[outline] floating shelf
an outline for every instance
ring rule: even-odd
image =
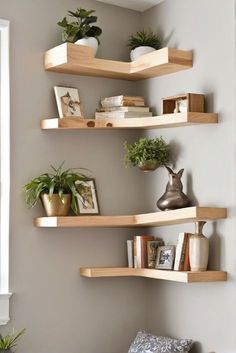
[[[91,129],[89,130],[98,129],[142,129],[161,128],[172,127],[176,127],[200,124],[212,124],[218,122],[218,115],[213,113],[197,113],[190,112],[186,113],[167,114],[160,116],[142,118],[116,119],[99,119],[69,118],[64,118],[60,119],[56,118],[48,119],[41,120],[41,128],[44,129]]]
[[[129,268],[121,267],[117,268],[113,267],[103,267],[99,268],[80,268],[80,275],[84,277],[94,278],[109,277],[114,277],[133,276],[144,277],[148,278],[165,280],[179,282],[189,283],[196,282],[204,282],[227,281],[227,273],[223,271],[213,271],[195,272],[169,271],[165,270],[147,269],[141,268],[143,269]]]
[[[94,58],[92,49],[88,47],[69,43],[64,43],[47,51],[45,54],[45,69],[48,71],[70,74],[74,74],[86,76],[104,77],[109,78],[129,80],[139,80],[169,74],[192,68],[192,52],[169,48],[164,48],[145,55],[132,62],[123,62]]]
[[[103,227],[113,228],[122,227],[135,227],[158,226],[162,226],[179,224],[190,223],[200,220],[213,220],[227,218],[227,208],[198,207],[189,207],[176,210],[135,215],[107,216],[78,216],[56,217],[43,217],[35,218],[34,221],[35,226],[40,227],[96,227],[94,228]]]

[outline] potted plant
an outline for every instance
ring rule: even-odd
[[[88,10],[81,8],[77,8],[76,12],[68,11],[68,15],[74,19],[70,23],[65,16],[63,20],[56,23],[63,28],[62,37],[63,42],[68,42],[77,44],[81,45],[90,46],[93,50],[95,56],[98,48],[98,44],[100,44],[99,37],[102,32],[101,28],[97,27],[98,26],[90,25],[97,21],[97,16],[92,15],[96,10]]]
[[[140,169],[146,172],[155,170],[159,167],[168,165],[170,161],[170,145],[165,142],[162,137],[158,138],[151,139],[147,138],[141,138],[137,141],[132,144],[125,143],[124,145],[126,153],[125,156],[125,164],[127,165],[136,166]]]
[[[40,199],[45,209],[47,216],[65,216],[68,214],[70,207],[76,215],[78,212],[78,208],[76,200],[78,194],[80,194],[80,190],[76,183],[77,181],[81,181],[88,180],[87,176],[73,169],[69,169],[65,170],[62,169],[64,162],[57,168],[51,166],[53,173],[45,173],[33,179],[28,183],[24,186],[25,196],[25,200],[28,206],[31,207],[35,206]]]
[[[24,333],[26,329],[24,329],[19,332],[15,334],[8,334],[5,336],[0,335],[0,353],[5,353],[9,352],[9,353],[13,351],[11,349],[16,347],[17,344],[19,339]]]
[[[130,52],[131,61],[135,60],[139,57],[143,55],[159,49],[162,47],[161,41],[158,35],[153,32],[154,31],[148,30],[141,30],[143,31],[139,31],[134,34],[130,36],[128,44],[131,48],[131,54]]]

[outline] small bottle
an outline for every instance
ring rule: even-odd
[[[195,234],[190,235],[189,252],[190,265],[191,271],[206,271],[207,269],[209,254],[209,242],[208,238],[203,235],[202,232],[203,227],[206,222],[204,221],[199,221],[195,223]]]

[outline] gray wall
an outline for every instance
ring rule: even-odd
[[[198,284],[187,285],[149,281],[149,329],[155,333],[168,334],[180,337],[190,337],[199,342],[197,352],[208,352],[227,353],[236,351],[235,332],[235,275],[236,259],[234,250],[236,246],[235,229],[235,64],[234,1],[210,0],[166,0],[156,8],[146,12],[143,18],[144,27],[161,28],[164,36],[169,38],[169,46],[184,49],[192,49],[194,53],[194,66],[191,70],[160,78],[144,81],[143,90],[149,96],[149,102],[160,113],[161,98],[186,92],[205,93],[208,112],[219,112],[220,125],[157,130],[147,134],[151,136],[162,136],[173,144],[173,151],[177,156],[176,169],[185,168],[183,180],[185,189],[194,202],[200,205],[229,207],[229,217],[226,221],[210,222],[206,225],[205,233],[210,239],[210,268],[228,270],[230,279],[226,283]],[[166,170],[161,170],[148,177],[150,206],[163,194],[167,179]],[[158,235],[163,235],[169,244],[176,242],[176,234],[181,231],[194,231],[193,225],[174,227],[152,230]]]
[[[130,341],[139,327],[146,327],[146,311],[144,306],[146,289],[141,279],[120,279],[88,280],[79,276],[79,266],[114,266],[125,265],[125,248],[126,240],[134,231],[126,229],[115,230],[103,229],[38,229],[33,227],[33,217],[45,214],[40,205],[29,211],[23,201],[22,186],[33,177],[48,170],[51,163],[57,167],[65,159],[67,167],[85,167],[91,170],[96,181],[102,214],[127,214],[145,211],[145,189],[143,185],[145,178],[134,170],[123,168],[123,141],[137,138],[136,131],[95,132],[61,131],[52,132],[41,131],[39,127],[40,118],[48,118],[58,116],[52,86],[57,85],[66,85],[79,88],[86,116],[91,116],[97,106],[100,97],[120,93],[135,94],[135,86],[126,82],[106,79],[86,78],[45,72],[43,66],[43,51],[61,43],[60,29],[56,24],[66,13],[68,9],[72,10],[79,6],[96,9],[100,25],[104,32],[99,55],[108,58],[127,59],[129,50],[126,46],[127,34],[136,31],[140,24],[140,14],[93,1],[57,0],[58,1],[36,0],[10,1],[0,0],[0,17],[11,20],[11,171],[12,175],[11,192],[10,277],[10,290],[14,293],[11,302],[10,312],[12,321],[0,331],[7,332],[14,326],[16,330],[26,327],[28,331],[19,346],[18,352],[39,353],[63,353],[67,352],[100,353],[119,353],[127,351]]]
[[[27,327],[27,333],[16,352],[41,353],[63,353],[67,352],[100,353],[125,353],[138,328],[149,328],[152,332],[192,338],[200,342],[197,352],[231,353],[235,350],[236,344],[233,340],[233,328],[236,322],[235,309],[235,206],[235,168],[233,151],[235,150],[234,99],[234,84],[232,78],[234,74],[234,1],[206,0],[167,0],[155,8],[141,15],[135,12],[90,1],[60,0],[56,1],[0,0],[0,17],[11,20],[11,149],[12,155],[10,267],[10,289],[14,294],[11,300],[11,321],[1,332]],[[21,188],[29,179],[48,169],[50,164],[59,165],[60,161],[66,160],[66,167],[85,167],[91,169],[96,180],[102,214],[116,214],[154,211],[157,198],[162,194],[167,176],[165,170],[160,170],[151,175],[144,175],[135,170],[123,168],[123,142],[135,140],[142,132],[128,131],[101,132],[43,131],[39,130],[39,119],[57,116],[56,107],[52,89],[53,85],[78,86],[86,115],[90,116],[94,111],[101,96],[123,93],[135,94],[143,92],[155,110],[160,111],[159,98],[182,92],[201,92],[207,94],[208,110],[220,112],[220,125],[203,126],[147,132],[151,136],[161,135],[175,145],[178,156],[176,168],[185,167],[184,183],[188,185],[188,193],[202,205],[213,205],[230,207],[229,220],[207,225],[205,232],[211,238],[211,267],[229,270],[229,279],[228,283],[199,284],[188,285],[140,279],[84,279],[79,276],[78,268],[82,266],[125,265],[125,240],[135,233],[131,230],[85,229],[36,229],[32,224],[33,217],[44,214],[41,205],[30,211],[24,206]],[[45,72],[42,63],[44,51],[60,43],[60,30],[55,23],[65,15],[67,9],[75,9],[78,5],[96,9],[104,32],[99,57],[128,60],[127,35],[141,27],[142,21],[145,26],[160,27],[172,46],[194,50],[194,68],[188,71],[135,84],[107,79],[86,78]],[[193,230],[192,226],[150,229],[151,234],[163,235],[171,243],[175,242],[178,231]]]

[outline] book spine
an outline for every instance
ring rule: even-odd
[[[184,257],[183,253],[185,250],[186,237],[186,233],[180,233],[178,237],[178,239],[176,249],[176,253],[174,265],[174,270],[177,271],[181,270],[181,259],[182,261],[182,266],[183,264]]]
[[[134,264],[134,268],[138,268],[137,265],[137,245],[136,238],[134,235],[133,244],[133,254]]]
[[[129,268],[133,268],[134,267],[133,254],[133,240],[127,240],[127,252],[128,266]]]

